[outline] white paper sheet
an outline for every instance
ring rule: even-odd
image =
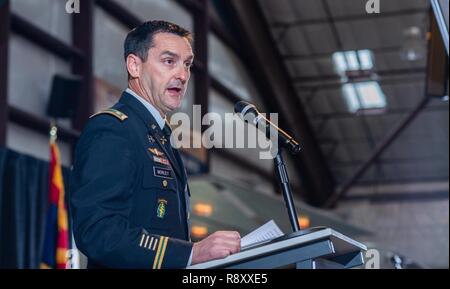
[[[284,235],[280,228],[277,225],[274,220],[271,220],[266,223],[260,227],[251,232],[245,236],[241,238],[241,249],[245,249],[260,243],[266,242],[281,236]]]

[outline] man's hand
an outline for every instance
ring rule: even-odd
[[[194,243],[193,247],[192,260],[192,265],[204,262],[215,259],[219,259],[224,258],[232,254],[236,253],[240,251],[240,234],[235,231],[217,231],[201,241]]]

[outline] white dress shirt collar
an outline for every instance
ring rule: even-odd
[[[129,88],[128,87],[125,91],[133,96],[143,104],[152,115],[158,124],[162,131],[165,125],[165,118],[163,118],[157,109],[151,104]]]

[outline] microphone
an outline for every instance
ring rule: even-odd
[[[292,154],[297,154],[301,148],[298,142],[292,137],[269,120],[262,114],[261,114],[253,104],[244,101],[240,101],[235,104],[234,109],[236,113],[240,113],[243,117],[244,120],[251,121],[256,127],[258,124],[265,125],[268,130],[266,132],[266,137],[270,138],[270,128],[278,132],[278,142],[288,149]]]

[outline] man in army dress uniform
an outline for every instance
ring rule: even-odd
[[[240,250],[240,237],[237,231],[219,231],[196,243],[191,243],[189,235],[189,203],[190,193],[185,169],[179,152],[170,145],[170,128],[165,121],[165,114],[179,108],[188,84],[193,57],[190,33],[177,25],[162,21],[149,21],[132,30],[127,36],[124,45],[124,53],[128,75],[128,87],[119,100],[113,107],[92,116],[84,129],[76,148],[74,164],[71,178],[70,207],[73,218],[73,231],[77,247],[88,257],[88,268],[180,268],[214,259],[225,257]]]

